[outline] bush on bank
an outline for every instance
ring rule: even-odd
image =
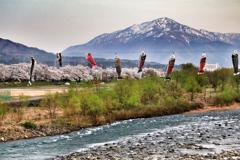
[[[132,118],[149,117],[158,116],[181,113],[197,108],[203,107],[202,106],[192,102],[190,104],[185,96],[186,95],[184,89],[174,81],[165,82],[159,77],[152,75],[152,76],[137,80],[133,79],[126,79],[120,80],[111,85],[105,85],[89,87],[80,87],[77,83],[72,83],[67,91],[64,92],[64,96],[59,97],[55,95],[48,95],[42,102],[42,104],[46,105],[49,112],[49,117],[52,117],[53,112],[49,108],[57,106],[62,108],[66,119],[70,119],[77,125],[82,125],[83,121],[90,123],[92,125],[96,125],[104,123],[112,122],[116,120],[120,120]],[[51,99],[51,102],[48,100]]]
[[[1,100],[0,101],[0,122],[4,119],[6,115],[9,111],[10,109],[8,105],[7,104],[3,104]],[[1,124],[0,123],[0,125],[1,125]]]
[[[22,126],[27,129],[33,129],[37,128],[37,125],[34,123],[30,121],[26,121],[26,122],[19,124]]]
[[[235,91],[237,90],[230,89],[226,89],[221,92],[222,93],[217,94],[216,98],[215,105],[220,106],[229,105],[236,101],[239,96],[239,94]]]

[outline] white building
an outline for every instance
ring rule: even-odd
[[[220,68],[218,64],[219,63],[214,64],[210,64],[206,63],[204,69],[204,71],[210,71],[211,72],[216,70]]]

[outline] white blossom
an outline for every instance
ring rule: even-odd
[[[76,66],[67,65],[59,68],[54,67],[50,66],[50,67],[45,64],[37,63],[39,64],[35,64],[33,71],[33,75],[32,76],[34,81],[56,81],[65,80],[69,81],[88,80],[92,80],[95,78],[102,79],[103,77],[107,77],[111,79],[117,78],[118,76],[115,68],[110,68],[102,69],[101,67],[97,67],[93,69],[87,66],[78,65]],[[0,64],[0,80],[3,81],[28,81],[30,77],[30,70],[31,64],[29,63],[18,63],[20,64],[6,65]],[[124,77],[133,78],[141,78],[142,74],[144,74],[149,70],[154,70],[157,74],[158,70],[151,68],[144,68],[142,72],[143,73],[138,73],[138,68],[122,68],[122,72],[121,75],[124,79]]]

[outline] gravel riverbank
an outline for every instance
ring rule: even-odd
[[[35,129],[25,129],[24,127],[20,127],[14,126],[13,127],[3,128],[0,129],[0,143],[3,142],[18,140],[23,139],[29,139],[39,137],[43,137],[57,135],[65,134],[78,130],[83,129],[80,127],[49,127],[41,126]]]
[[[108,159],[112,160],[123,159],[188,159],[240,159],[240,120],[236,118],[235,120],[226,120],[198,123],[197,122],[193,123],[169,128],[154,132],[150,134],[136,136],[123,139],[116,142],[108,143],[94,146],[91,148],[77,152],[75,152],[69,155],[56,157],[55,160],[71,160],[100,159]]]

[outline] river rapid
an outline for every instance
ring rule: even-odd
[[[156,150],[156,145],[155,148],[155,152],[150,154],[152,156],[161,155],[165,157],[170,154],[174,156],[180,154],[192,153],[193,154],[201,152],[201,154],[206,155],[209,153],[219,153],[225,150],[233,150],[240,149],[240,109],[236,110],[219,111],[203,113],[189,114],[182,114],[158,117],[135,119],[120,121],[114,123],[101,126],[88,128],[73,132],[69,134],[20,140],[8,142],[0,143],[0,160],[7,160],[11,159],[16,160],[25,160],[60,159],[66,155],[77,153],[85,154],[87,151],[106,146],[112,145],[112,147],[121,145],[124,146],[138,146],[144,143],[145,144],[154,145],[154,143],[163,144],[165,145]],[[118,152],[119,157],[128,158],[129,154],[120,155]],[[136,155],[139,155],[139,151],[136,151]],[[143,153],[143,157],[148,155]],[[181,147],[173,147],[178,145]]]

